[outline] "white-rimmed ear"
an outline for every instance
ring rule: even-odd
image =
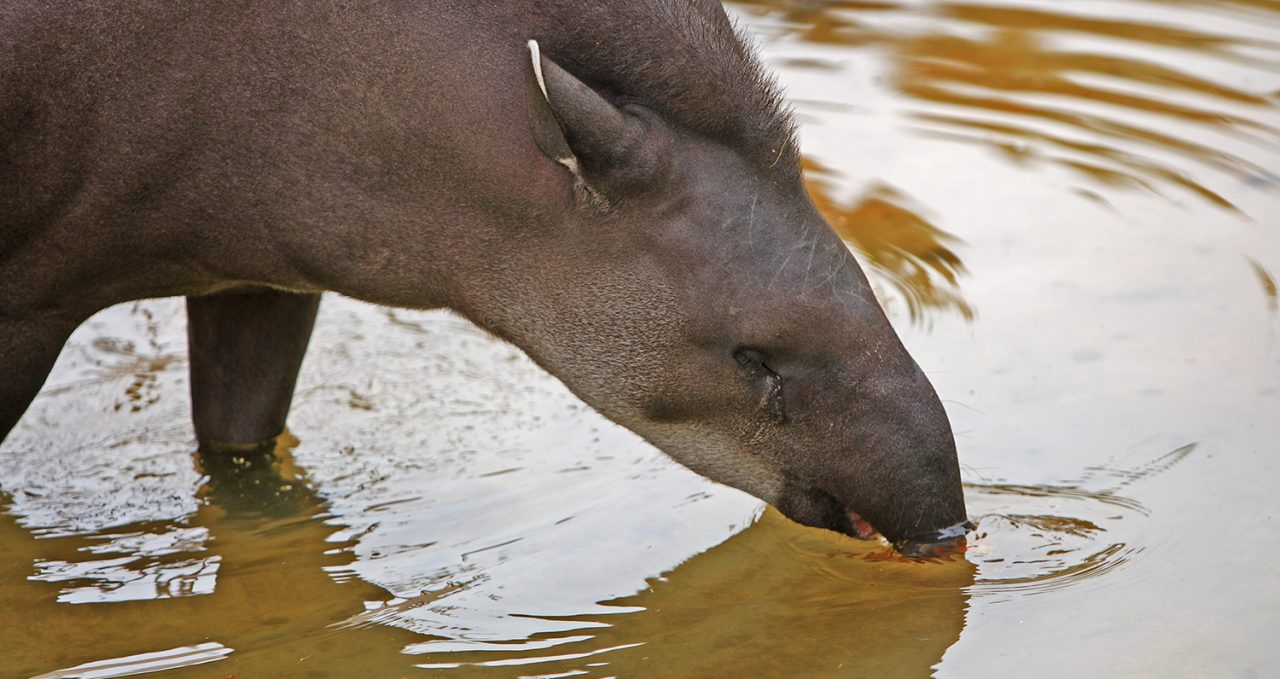
[[[548,98],[547,91],[541,65],[541,52],[539,43],[535,40],[531,39],[526,43],[530,52],[531,64],[536,81],[544,99]]]
[[[542,65],[540,46],[536,40],[529,40],[527,44],[529,50],[531,67],[528,72],[532,79],[529,95],[530,103],[530,126],[536,143],[547,156],[568,168],[578,181],[582,181],[578,168],[578,163],[550,106]]]
[[[547,156],[568,168],[579,185],[599,199],[599,194],[590,178],[607,174],[613,165],[626,162],[626,154],[633,146],[636,135],[640,134],[640,125],[598,93],[542,54],[537,40],[529,40],[530,67],[527,73],[530,109],[530,126],[536,143]]]

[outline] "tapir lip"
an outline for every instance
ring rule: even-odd
[[[861,539],[871,539],[878,533],[877,529],[864,519],[861,515],[854,511],[848,511],[848,517],[852,526],[854,537]]]
[[[918,558],[936,557],[958,552],[963,552],[967,546],[967,533],[976,527],[967,518],[950,526],[913,535],[893,542],[894,549],[904,556]],[[855,511],[849,510],[847,514],[852,529],[850,535],[860,539],[871,539],[878,534],[878,530]]]
[[[815,486],[797,483],[779,497],[775,505],[784,515],[800,524],[829,530],[858,539],[871,539],[881,532],[862,513],[852,508],[850,503],[841,502],[835,495]],[[942,528],[912,532],[903,537],[901,533],[892,530],[884,536],[901,555],[912,557],[930,557],[963,550],[966,533],[974,527],[965,517]]]
[[[967,547],[967,533],[975,528],[974,524],[966,518],[956,524],[903,539],[895,542],[893,547],[902,555],[908,557],[937,557],[965,551]]]

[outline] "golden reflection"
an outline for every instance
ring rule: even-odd
[[[732,0],[727,4],[761,12],[775,13],[792,28],[789,32],[808,42],[848,46],[878,43],[887,39],[883,33],[857,20],[854,14],[874,12],[897,11],[903,8],[898,2],[861,2],[854,0]]]
[[[6,552],[0,563],[0,609],[10,612],[10,626],[0,638],[0,676],[30,676],[97,661],[170,651],[173,656],[214,643],[213,663],[171,672],[164,676],[296,676],[401,676],[412,671],[412,660],[398,651],[422,636],[382,625],[338,630],[327,627],[363,610],[363,601],[386,599],[386,592],[355,577],[336,581],[331,574],[353,561],[348,544],[327,542],[335,530],[323,522],[324,503],[299,481],[286,448],[280,448],[269,472],[259,465],[240,477],[229,465],[211,470],[210,499],[190,519],[169,525],[145,524],[111,528],[106,533],[145,538],[184,528],[208,532],[204,541],[178,546],[177,553],[102,553],[107,535],[85,535],[38,539],[8,516],[0,517],[0,541]],[[146,568],[185,559],[201,560],[216,572],[216,585],[199,591],[161,590],[146,598],[112,600],[113,580],[127,581]],[[120,557],[114,573],[101,568],[97,578],[28,583],[41,564],[57,561],[71,564]],[[79,604],[60,602],[67,591],[80,592]],[[191,651],[191,663],[200,659],[201,654]],[[117,546],[136,544],[115,539]],[[98,587],[99,598],[87,595]]]
[[[961,244],[959,239],[934,225],[908,206],[908,198],[892,187],[884,184],[874,185],[849,203],[843,204],[833,197],[832,171],[809,158],[803,162],[808,191],[816,206],[839,235],[861,253],[866,263],[900,294],[913,321],[922,321],[928,311],[955,311],[971,322],[975,316],[974,310],[959,292],[959,277],[966,273],[965,267],[951,246]]]
[[[1199,51],[1214,52],[1230,55],[1238,45],[1250,43],[1238,38],[1173,27],[1153,22],[1141,22],[1089,17],[1080,15],[1025,8],[963,3],[941,3],[938,10],[941,15],[956,19],[980,23],[996,27],[1030,31],[1074,32]],[[1257,8],[1273,12],[1279,9],[1274,2],[1258,0]]]
[[[938,137],[1018,153],[1064,168],[1088,182],[1110,188],[1179,189],[1223,209],[1237,210],[1230,199],[1191,175],[1190,168],[1208,167],[1230,182],[1268,185],[1277,181],[1276,171],[1246,159],[1247,149],[1274,146],[1280,139],[1280,131],[1257,120],[1257,113],[1276,108],[1274,93],[1252,91],[1213,79],[1214,70],[1243,67],[1270,70],[1280,59],[1280,43],[1216,33],[1194,26],[1176,26],[1055,11],[1050,4],[1016,7],[941,2],[927,6],[793,0],[744,0],[733,4],[780,18],[792,36],[812,42],[850,46],[876,45],[893,63],[894,89],[918,106],[906,114],[927,133]],[[1092,47],[1074,47],[1063,38],[1083,38],[1105,44],[1133,43],[1173,50],[1178,57],[1159,62]],[[891,30],[862,19],[894,12],[926,21],[928,28]],[[1251,10],[1280,14],[1280,5],[1252,0]]]
[[[434,653],[421,658],[435,666],[461,665],[441,676],[565,676],[576,671],[586,676],[673,677],[927,677],[962,631],[975,567],[962,559],[928,563],[875,560],[879,543],[857,541],[825,531],[800,527],[768,508],[756,524],[713,549],[687,561],[663,577],[650,580],[650,587],[641,593],[608,602],[631,612],[589,618],[609,626],[587,631],[593,636],[583,641],[581,629],[561,640],[547,636],[544,650]],[[500,669],[519,664],[520,672],[501,675]]]
[[[203,596],[76,605],[57,603],[56,587],[24,584],[32,565],[52,558],[79,559],[94,536],[38,540],[11,520],[0,521],[0,539],[9,551],[0,564],[0,581],[23,585],[0,588],[0,601],[8,611],[22,611],[23,622],[0,636],[0,668],[6,676],[26,676],[113,659],[170,657],[175,662],[210,662],[174,670],[165,676],[398,676],[503,677],[588,671],[594,676],[869,676],[926,677],[961,633],[975,568],[961,558],[927,563],[876,560],[877,542],[858,542],[828,532],[797,526],[769,508],[754,526],[651,582],[647,591],[608,602],[619,614],[566,619],[605,625],[513,644],[493,643],[488,650],[406,656],[399,649],[425,638],[357,614],[364,601],[384,599],[387,594],[355,577],[339,582],[328,574],[350,561],[342,544],[326,542],[333,531],[315,516],[235,518],[219,507],[206,504],[189,523],[210,530],[209,553],[221,558],[217,589]]]
[[[1268,309],[1273,313],[1277,312],[1280,308],[1280,294],[1275,277],[1262,265],[1257,261],[1251,258],[1247,258],[1254,272],[1258,279],[1264,294],[1267,300]]]

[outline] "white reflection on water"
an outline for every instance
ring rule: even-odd
[[[331,355],[311,363],[294,412],[292,428],[309,433],[295,454],[331,502],[332,522],[344,528],[335,539],[355,538],[353,573],[388,590],[396,599],[369,604],[399,607],[383,621],[464,643],[527,638],[534,633],[573,630],[585,624],[538,617],[618,612],[594,603],[642,590],[645,577],[668,570],[750,523],[758,502],[680,469],[629,433],[602,419],[508,346],[492,341],[471,325],[445,314],[384,312],[337,299],[325,309],[329,336],[317,339],[317,347],[333,346]],[[462,586],[441,600],[405,607],[401,601],[452,582]],[[326,431],[336,406],[350,408],[341,431]],[[351,394],[360,394],[360,407],[350,406]]]
[[[191,667],[221,660],[233,650],[212,641],[195,645],[86,663],[77,666],[40,675],[31,679],[107,679],[113,677],[131,676],[179,668]]]
[[[391,311],[335,297],[326,300],[291,415],[291,428],[305,438],[293,455],[326,501],[334,543],[348,543],[356,561],[330,574],[338,580],[356,576],[386,589],[386,600],[365,602],[372,619],[448,640],[453,649],[603,625],[548,617],[623,613],[629,609],[596,604],[647,588],[645,579],[668,570],[750,524],[760,507],[756,500],[693,475],[579,403],[565,388],[511,348],[447,313]],[[37,563],[32,579],[71,583],[59,600],[77,603],[206,594],[216,586],[219,559],[179,558],[206,550],[207,531],[171,526],[193,515],[199,479],[192,465],[184,360],[143,361],[136,346],[164,353],[182,345],[184,325],[179,301],[163,300],[121,306],[98,316],[78,332],[49,388],[0,455],[0,475],[13,497],[9,509],[26,528],[49,537],[88,535],[87,558]],[[160,521],[153,533],[110,534],[112,527]],[[143,408],[123,408],[139,380],[149,385]],[[435,642],[424,642],[408,652],[438,651]]]

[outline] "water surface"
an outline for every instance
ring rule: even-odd
[[[97,315],[72,338],[44,392],[0,453],[0,675],[109,677],[168,669],[168,676],[833,676],[1187,676],[1266,677],[1280,664],[1280,579],[1276,575],[1280,418],[1280,305],[1280,7],[1273,2],[796,2],[734,2],[799,113],[811,196],[859,255],[900,332],[945,399],[957,433],[975,530],[965,557],[931,563],[903,562],[877,542],[859,542],[792,524],[750,497],[700,479],[589,410],[519,354],[448,314],[393,311],[327,297],[277,464],[247,478],[268,492],[208,484],[189,429],[182,309],[173,299],[124,305]]]

